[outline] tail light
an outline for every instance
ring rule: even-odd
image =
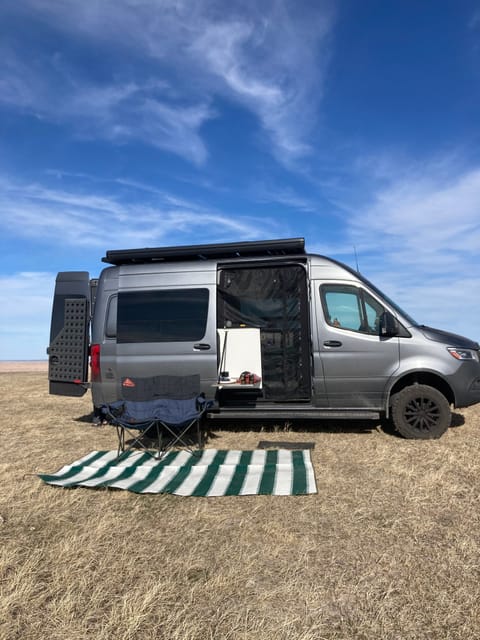
[[[101,378],[100,365],[100,344],[92,344],[90,348],[90,355],[91,377],[91,382],[100,382]]]

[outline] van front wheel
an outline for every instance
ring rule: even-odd
[[[446,398],[436,389],[427,385],[415,384],[405,388],[392,397],[392,417],[395,428],[404,438],[419,439],[437,439],[450,427],[451,417],[450,406]]]

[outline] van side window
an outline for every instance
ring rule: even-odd
[[[364,291],[362,293],[364,302],[366,318],[366,323],[365,328],[367,333],[378,335],[379,331],[379,327],[380,317],[385,310],[383,306],[370,295]]]
[[[108,304],[106,322],[105,329],[105,333],[106,337],[111,338],[115,338],[117,334],[117,303],[118,299],[117,295],[110,297]]]
[[[327,324],[342,329],[375,335],[379,333],[379,318],[384,310],[383,306],[364,290],[351,285],[322,285],[320,289],[323,309]]]
[[[151,291],[142,291],[120,292],[118,296],[117,329],[117,343],[152,342],[188,342],[203,339],[206,330],[209,298],[209,291],[205,287],[196,289],[174,289]]]

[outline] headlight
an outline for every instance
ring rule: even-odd
[[[453,348],[447,348],[448,351],[452,356],[453,357],[458,360],[473,360],[475,359],[474,355],[472,351],[467,349]]]

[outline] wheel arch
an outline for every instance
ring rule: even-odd
[[[414,371],[406,374],[397,380],[390,390],[387,405],[387,418],[391,409],[392,397],[397,393],[409,386],[416,384],[420,384],[427,385],[436,389],[445,396],[450,405],[455,405],[455,395],[450,385],[439,375],[428,371]]]

